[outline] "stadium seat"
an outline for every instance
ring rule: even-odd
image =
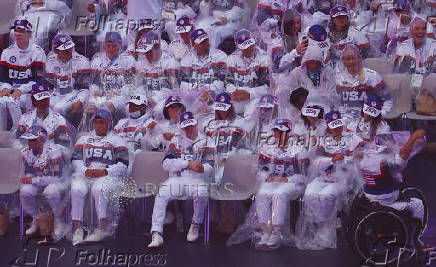
[[[381,75],[388,74],[392,74],[393,72],[393,66],[388,60],[386,57],[381,57],[377,58],[368,58],[364,60],[364,66],[375,71]]]
[[[392,96],[393,100],[393,106],[389,114],[386,115],[386,119],[393,119],[398,118],[407,113],[411,111],[411,94],[409,88],[410,80],[410,76],[403,74],[384,74],[383,77],[385,84]]]
[[[2,170],[0,176],[0,194],[10,194],[14,193],[19,190],[20,186],[20,178],[23,173],[23,168],[21,154],[20,150],[15,148],[0,148],[0,170]]]
[[[436,96],[436,74],[433,74],[433,73],[425,77],[422,85],[421,88],[429,90],[433,95],[434,96]],[[408,119],[417,120],[436,120],[436,116],[432,116],[420,115],[415,112],[416,111],[412,111],[407,113],[407,117]]]
[[[0,148],[11,148],[12,146],[11,142],[10,137],[11,132],[9,131],[0,131]]]

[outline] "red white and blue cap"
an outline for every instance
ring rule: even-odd
[[[189,126],[196,125],[197,125],[197,121],[194,117],[192,113],[192,112],[187,111],[189,112],[185,112],[180,115],[180,126],[182,129]]]
[[[130,95],[130,99],[129,99],[128,103],[132,103],[136,105],[147,105],[148,103],[147,99],[145,95],[140,93],[134,93]]]
[[[383,103],[382,99],[376,95],[368,95],[367,99],[365,100],[363,109],[363,113],[367,114],[373,117],[378,117],[382,111]]]
[[[399,11],[409,11],[411,10],[411,6],[408,0],[394,0],[393,2],[394,10]]]
[[[322,107],[318,105],[308,105],[304,107],[303,106],[302,112],[301,110],[303,116],[307,116],[317,118],[320,113],[322,109],[323,111],[323,107]]]
[[[141,19],[139,22],[138,29],[138,33],[140,30],[147,29],[153,29],[154,27],[154,20],[152,19]]]
[[[274,123],[273,130],[276,129],[280,131],[291,131],[292,129],[292,122],[290,120],[286,119],[276,119]]]
[[[44,140],[46,139],[48,134],[46,130],[43,127],[39,125],[34,125],[30,127],[29,127],[24,134],[21,135],[20,138],[30,140],[36,139],[40,138]]]
[[[255,44],[255,41],[253,37],[252,39],[252,35],[251,32],[246,29],[242,29],[235,34],[235,37],[236,43],[239,49],[244,50]]]
[[[138,41],[136,51],[135,49],[136,52],[145,53],[149,51],[153,48],[155,44],[160,44],[160,38],[159,34],[153,31],[151,31],[141,36],[141,37]]]
[[[48,85],[44,83],[38,81],[32,85],[31,94],[37,101],[39,101],[50,97],[50,89]]]
[[[330,111],[332,112],[328,112],[325,116],[325,120],[327,124],[330,129],[334,129],[339,127],[344,126],[344,123],[341,116],[340,112],[336,111]]]
[[[193,31],[190,36],[191,40],[191,42],[193,42],[197,44],[199,44],[210,37],[208,35],[203,29],[197,29]]]
[[[170,96],[166,99],[165,104],[165,108],[166,108],[174,104],[179,104],[183,105],[182,100],[180,96]]]
[[[342,5],[337,5],[330,10],[330,15],[332,18],[340,16],[349,16],[347,7]]]
[[[53,49],[60,50],[62,51],[67,50],[75,46],[75,45],[72,39],[68,34],[64,33],[59,33],[53,38],[52,45]]]
[[[106,109],[102,108],[100,109],[98,109],[93,115],[91,121],[94,121],[96,119],[104,119],[109,124],[107,125],[111,125],[112,121],[112,116],[111,112]]]
[[[218,94],[215,98],[215,102],[214,109],[220,111],[227,111],[232,106],[232,102],[231,95],[225,92]]]
[[[116,32],[107,32],[105,36],[105,42],[110,42],[117,43],[121,45],[122,43],[122,39],[120,33]]]
[[[192,20],[187,16],[185,16],[187,15],[183,16],[177,20],[176,25],[175,33],[186,33],[190,31],[191,31],[193,24]]]
[[[18,19],[14,21],[14,23],[11,27],[11,29],[17,29],[15,28],[23,29],[27,31],[32,31],[32,25],[28,20],[24,19]]]
[[[278,105],[278,100],[276,96],[270,95],[263,95],[260,99],[258,104],[257,107],[264,108],[272,108]]]

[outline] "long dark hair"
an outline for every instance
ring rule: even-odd
[[[377,117],[373,117],[371,116],[370,136],[371,141],[376,136],[378,127],[379,126],[383,119],[380,113]],[[361,113],[362,119],[364,116],[363,109],[362,108]]]

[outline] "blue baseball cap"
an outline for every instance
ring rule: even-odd
[[[176,25],[175,33],[185,33],[191,31],[192,27],[193,27],[193,23],[191,19],[187,16],[183,16],[177,20]]]
[[[291,131],[292,129],[292,122],[290,120],[286,119],[276,119],[274,123],[273,130],[276,129],[280,131]]]
[[[341,116],[340,112],[336,111],[330,111],[332,112],[328,112],[325,116],[325,120],[327,124],[330,129],[334,129],[339,127],[344,126],[344,123]]]
[[[367,99],[365,100],[363,109],[363,113],[367,114],[373,117],[378,117],[382,110],[383,104],[383,103],[382,99],[376,95],[368,95]]]
[[[330,16],[333,18],[340,16],[349,16],[347,7],[342,5],[337,5],[331,9],[330,12]]]
[[[48,98],[50,98],[50,89],[48,85],[39,81],[36,81],[32,86],[31,92],[31,96],[32,96],[38,101]]]
[[[11,27],[11,29],[17,29],[15,28],[23,29],[27,31],[32,31],[32,25],[28,20],[24,19],[18,19],[14,21],[14,23]]]
[[[190,36],[191,40],[191,42],[193,42],[197,44],[199,44],[210,37],[208,35],[203,29],[197,29],[193,31]]]
[[[321,42],[325,41],[327,38],[327,33],[324,27],[320,25],[316,24],[310,27],[307,34],[310,38],[314,40],[314,41]]]
[[[257,107],[270,108],[272,108],[278,105],[278,100],[276,96],[270,95],[263,95],[260,99],[258,104]]]
[[[117,32],[107,32],[105,36],[105,42],[110,42],[117,43],[121,45],[122,44],[122,40],[121,35]]]
[[[182,129],[189,126],[196,125],[197,125],[197,121],[194,117],[192,113],[192,112],[187,111],[189,112],[185,112],[180,115],[180,126]]]
[[[409,11],[411,10],[411,6],[408,0],[394,0],[393,3],[394,10],[399,11]]]
[[[232,105],[231,95],[225,92],[218,94],[215,99],[215,103],[214,108],[216,110],[223,111],[227,111]]]
[[[75,46],[75,45],[72,39],[68,34],[64,33],[59,33],[53,38],[52,43],[53,50],[54,49],[62,51],[67,50]]]
[[[36,139],[40,138],[44,140],[46,139],[48,134],[46,130],[41,126],[37,125],[32,125],[34,126],[29,127],[24,134],[21,135],[20,138],[30,140]]]
[[[235,37],[236,43],[239,49],[244,50],[255,44],[255,41],[253,37],[252,39],[252,35],[251,32],[246,29],[242,29],[235,34]]]
[[[153,31],[151,31],[141,36],[141,37],[138,41],[136,51],[135,49],[136,52],[145,53],[149,51],[153,48],[155,44],[160,44],[160,38],[159,34]]]
[[[166,108],[174,104],[182,104],[183,106],[182,100],[180,96],[170,96],[166,99],[165,104],[164,108],[165,107]]]

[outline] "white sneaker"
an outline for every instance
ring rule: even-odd
[[[38,229],[38,227],[36,219],[33,219],[31,224],[29,228],[26,230],[25,234],[27,235],[31,235],[36,233]]]
[[[269,237],[268,241],[265,245],[271,249],[275,249],[279,247],[280,246],[281,238],[281,233],[279,232],[275,232],[277,233],[272,233]]]
[[[62,219],[58,218],[54,218],[54,235],[57,236],[63,236],[66,231],[67,227],[62,221]]]
[[[152,249],[157,248],[163,247],[164,243],[164,241],[162,235],[159,233],[153,233],[152,236],[152,241],[149,243],[148,248]]]
[[[83,242],[84,241],[83,239],[84,235],[84,231],[82,227],[78,228],[77,228],[74,233],[72,238],[72,242],[73,246],[75,246]]]
[[[263,233],[260,238],[259,242],[257,242],[255,246],[257,248],[255,249],[260,249],[266,247],[267,244],[269,240],[270,236],[270,234],[268,233]]]
[[[198,240],[199,234],[200,225],[198,224],[191,223],[191,225],[189,231],[187,235],[187,241],[192,242],[194,242]]]
[[[85,242],[98,242],[103,240],[109,236],[111,235],[106,231],[102,230],[98,228],[94,230],[93,233],[86,237]]]

